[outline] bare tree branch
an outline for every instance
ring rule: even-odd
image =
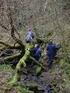
[[[17,43],[23,47],[24,47],[24,46],[21,40],[19,39],[15,36],[15,31],[17,31],[14,26],[12,17],[11,12],[10,6],[8,9],[9,11],[8,17],[9,17],[11,28],[11,36]]]
[[[0,44],[4,45],[6,47],[3,47],[3,49],[7,48],[12,49],[18,49],[22,48],[18,45],[16,46],[12,46],[2,41],[0,41]]]
[[[0,22],[0,26],[6,30],[8,31],[9,29],[1,23]]]
[[[8,31],[9,31],[9,29],[1,23],[0,22],[0,26],[4,29]],[[15,30],[15,31],[19,38],[20,38],[20,35],[16,29]]]
[[[44,64],[40,64],[42,63],[38,61],[34,58],[30,56],[31,59],[38,65],[43,69],[46,70],[46,68],[42,65]]]
[[[0,60],[0,64],[3,64],[8,62],[11,63],[9,62],[16,58],[20,58],[21,54],[19,53],[17,53],[17,54],[5,57],[1,57]]]

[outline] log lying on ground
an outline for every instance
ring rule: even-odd
[[[6,48],[11,49],[21,49],[21,46],[20,45],[14,46],[12,46],[2,41],[0,41],[0,44],[4,45],[5,47],[4,46],[2,50]]]
[[[42,63],[38,61],[34,58],[30,56],[30,60],[31,59],[38,65],[44,70],[46,70],[46,68],[42,65],[44,64],[40,64]]]
[[[3,63],[7,64],[5,63],[10,63],[10,61],[12,61],[14,59],[19,58],[20,60],[21,54],[19,53],[17,54],[5,57],[1,57],[0,60],[0,64],[5,64]]]

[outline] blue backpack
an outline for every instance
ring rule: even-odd
[[[39,59],[41,56],[41,49],[39,47],[35,47],[34,49],[33,47],[33,56],[36,60],[40,60]]]

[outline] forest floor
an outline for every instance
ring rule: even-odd
[[[62,84],[62,72],[58,63],[53,63],[53,64],[52,68],[46,71],[42,72],[42,74],[38,77],[34,75],[29,74],[27,75],[22,75],[21,80],[19,84],[19,85],[24,86],[24,85],[28,87],[32,87],[33,85],[33,87],[37,87],[34,91],[32,88],[29,90],[33,90],[34,92],[35,93],[50,93],[52,92],[48,92],[52,90],[53,91],[55,91],[53,93],[64,93],[62,92],[61,92]],[[15,70],[12,69],[10,65],[2,64],[4,65],[0,65],[0,93],[32,93],[30,92],[18,92],[17,88],[18,84],[16,87],[12,87],[8,86],[7,85],[8,80],[12,77],[15,71]],[[47,67],[46,68],[47,70]]]

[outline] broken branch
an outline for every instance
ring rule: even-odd
[[[31,59],[38,65],[43,69],[46,70],[45,67],[40,63],[42,62],[38,63],[40,62],[38,61],[32,57],[30,56]]]
[[[9,62],[10,64],[10,60],[11,61],[16,58],[20,58],[21,54],[19,53],[17,54],[5,57],[0,58],[0,64],[3,63],[1,64],[6,63],[8,63]],[[7,62],[7,61],[8,61],[8,62]]]
[[[7,27],[0,23],[0,26],[6,30],[8,31],[9,29]]]
[[[6,47],[2,47],[4,48],[15,49],[20,49],[22,48],[18,45],[19,46],[12,46],[4,42],[0,41],[0,44],[4,45]]]

